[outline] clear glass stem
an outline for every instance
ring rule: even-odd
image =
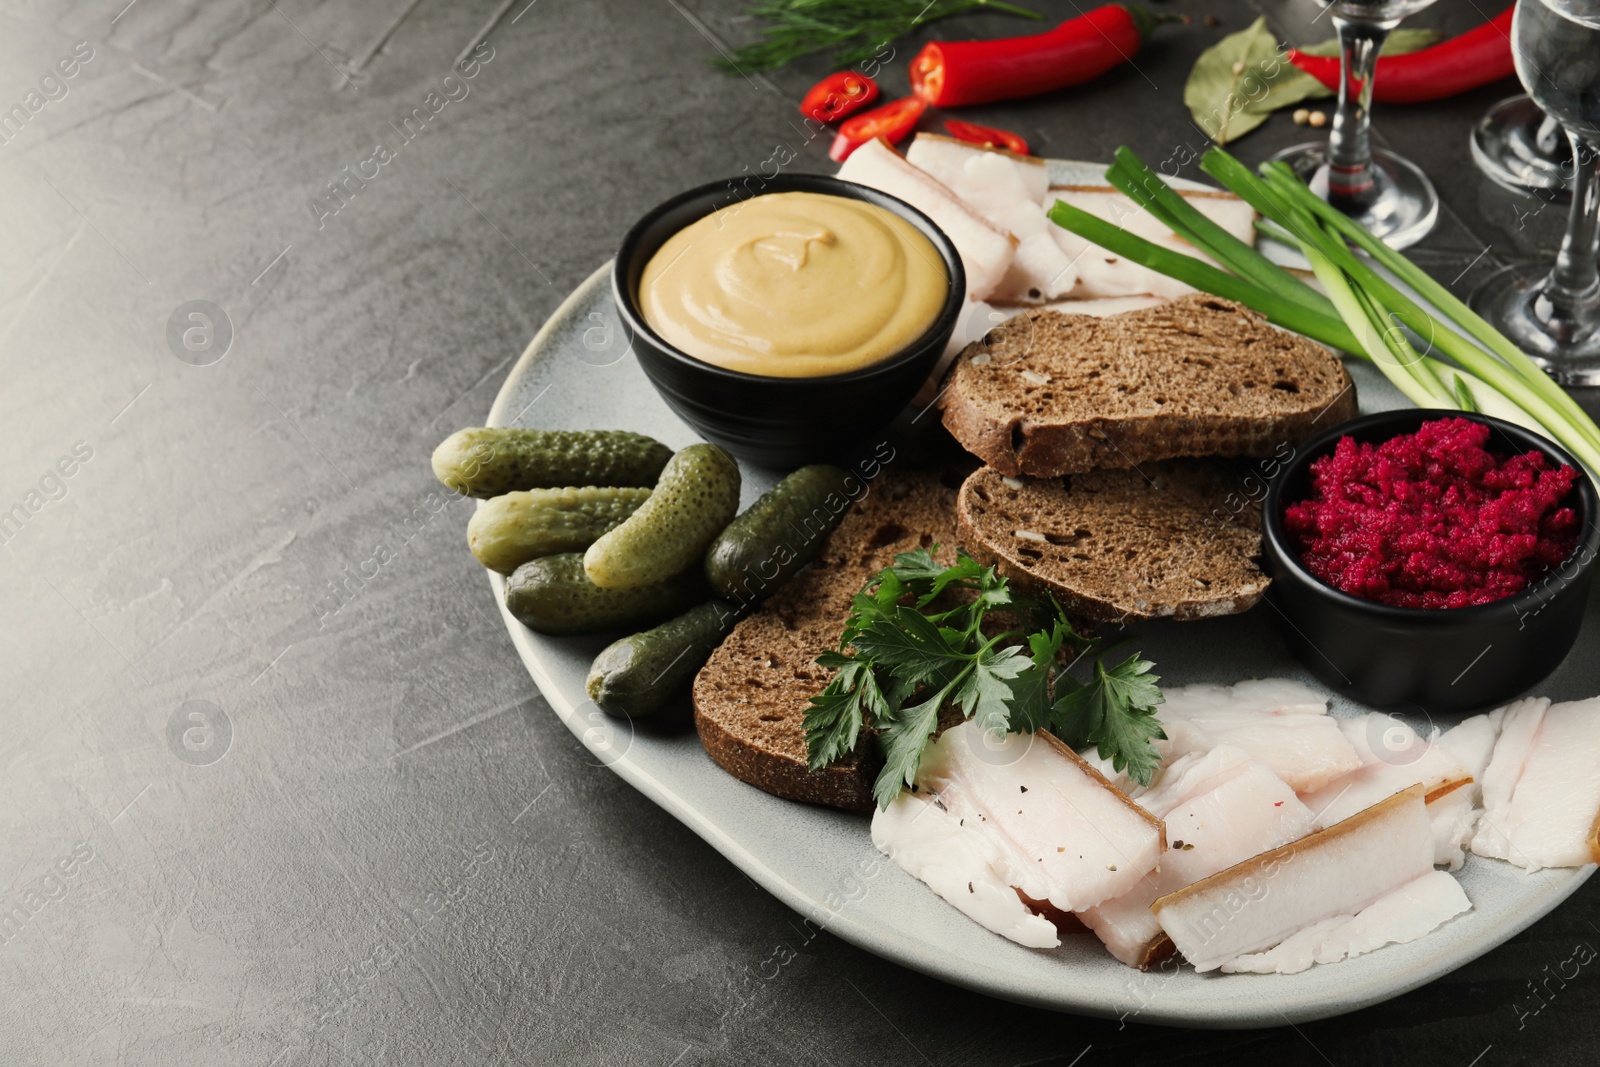
[[[1377,194],[1373,173],[1370,143],[1370,107],[1376,63],[1381,47],[1398,21],[1355,21],[1336,15],[1332,19],[1341,45],[1342,59],[1338,106],[1331,128],[1328,151],[1328,202],[1346,213],[1354,213],[1371,204]]]
[[[1557,336],[1576,327],[1576,319],[1589,319],[1600,296],[1600,274],[1597,270],[1597,236],[1600,226],[1600,186],[1597,182],[1596,166],[1600,145],[1569,129],[1573,165],[1572,198],[1567,228],[1550,277],[1542,292],[1542,301],[1549,304],[1548,320]]]
[[[1557,155],[1561,150],[1559,142],[1567,139],[1567,135],[1564,129],[1557,120],[1547,115],[1541,123],[1534,140],[1537,147],[1545,154],[1551,156]]]

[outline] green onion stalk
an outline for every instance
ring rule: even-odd
[[[1125,146],[1105,175],[1109,183],[1221,267],[1156,244],[1059,200],[1049,212],[1052,221],[1119,256],[1199,289],[1253,308],[1275,324],[1373,363],[1407,398],[1420,406],[1481,412],[1550,436],[1566,446],[1592,474],[1600,475],[1600,429],[1579,405],[1510,341],[1417,266],[1317,197],[1284,163],[1266,163],[1257,175],[1222,149],[1210,149],[1200,166],[1260,213],[1257,231],[1301,249],[1323,291],[1318,291],[1203,215]],[[1443,315],[1442,321],[1375,269],[1380,264]],[[1411,335],[1426,344],[1419,352]]]

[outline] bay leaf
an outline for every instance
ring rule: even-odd
[[[1261,125],[1272,112],[1308,100],[1332,98],[1335,93],[1288,61],[1286,48],[1268,28],[1264,18],[1259,18],[1245,29],[1225,37],[1198,57],[1184,88],[1184,101],[1198,127],[1217,144],[1228,144]],[[1437,30],[1401,28],[1391,33],[1380,55],[1407,54],[1435,44],[1445,36]],[[1299,49],[1311,55],[1338,55],[1338,40],[1328,40]]]
[[[1184,88],[1184,101],[1198,127],[1217,144],[1227,144],[1260,125],[1273,110],[1304,99],[1331,95],[1317,80],[1294,67],[1286,57],[1287,50],[1267,27],[1265,19],[1260,17],[1247,28],[1226,36],[1198,57]]]

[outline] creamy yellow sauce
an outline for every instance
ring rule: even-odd
[[[812,377],[852,371],[878,363],[900,352],[932,326],[947,298],[949,279],[934,244],[904,219],[876,205],[836,196],[803,192],[760,195],[698,221],[673,235],[648,262],[641,278],[639,302],[646,321],[665,340],[693,358],[736,371],[772,377]]]

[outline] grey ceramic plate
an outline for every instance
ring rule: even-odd
[[[636,727],[604,716],[582,691],[587,668],[604,639],[554,639],[532,633],[503,611],[503,579],[489,576],[514,644],[547,702],[596,758],[710,843],[738,868],[817,926],[873,953],[929,975],[997,997],[1056,1010],[1154,1023],[1216,1027],[1276,1026],[1354,1011],[1413,989],[1487,952],[1538,920],[1578,888],[1595,868],[1527,873],[1503,863],[1470,857],[1460,879],[1475,908],[1422,940],[1291,976],[1199,975],[1188,969],[1142,974],[1112,960],[1091,935],[1069,937],[1057,951],[1029,950],[992,934],[956,911],[874,850],[865,817],[780,800],[733,779],[708,759],[684,716],[675,729]],[[630,353],[611,304],[607,266],[586,280],[545,324],[511,372],[492,408],[488,424],[560,429],[625,428],[650,434],[678,449],[699,439],[658,398]],[[1259,609],[1242,616],[1199,623],[1154,625],[1141,629],[1139,645],[1168,684],[1231,682],[1250,677],[1287,676],[1312,681],[1283,650],[1272,611]],[[1574,654],[1539,691],[1563,700],[1600,693],[1600,656]],[[1365,412],[1399,406],[1402,400],[1386,383],[1359,364],[1353,368]],[[774,483],[775,472],[746,469],[745,505]],[[1059,166],[1060,182],[1096,180],[1103,168]],[[1597,629],[1593,605],[1580,649],[1592,649]],[[1360,708],[1336,704],[1335,714],[1355,714]]]

